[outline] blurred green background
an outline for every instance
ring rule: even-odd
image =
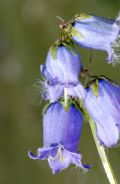
[[[46,161],[40,161],[38,160],[34,161],[28,158],[27,154],[28,150],[36,151],[38,147],[42,146],[42,117],[41,112],[44,105],[39,94],[39,87],[34,87],[36,83],[40,78],[39,65],[44,62],[49,46],[55,41],[59,34],[59,27],[58,29],[59,20],[55,18],[57,14],[66,20],[70,19],[77,13],[91,13],[100,16],[111,18],[115,17],[120,9],[120,0],[63,0],[58,1],[56,0],[0,0],[0,184],[43,184],[41,183],[49,184],[74,184],[107,184],[108,182],[105,175],[99,158],[96,149],[88,124],[85,123],[82,134],[80,144],[80,151],[83,156],[83,161],[92,165],[93,167],[86,175],[82,170],[76,169],[73,165],[63,172],[54,176],[52,174]],[[113,67],[104,62],[106,55],[105,53],[98,51],[93,51],[93,61],[92,70],[93,74],[104,74],[120,83],[120,65]],[[119,146],[117,148],[109,150],[108,154],[119,183],[120,183],[120,149]],[[82,59],[87,66],[89,59],[89,50],[80,49]]]

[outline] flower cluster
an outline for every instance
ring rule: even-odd
[[[84,74],[84,77],[80,80],[82,75],[85,70],[78,51],[74,46],[74,42],[83,47],[94,49],[104,50],[108,52],[108,61],[113,62],[119,58],[114,49],[119,41],[120,33],[120,16],[115,20],[111,20],[94,16],[83,14],[79,16],[75,16],[73,20],[68,24],[62,25],[62,35],[59,41],[58,41],[49,49],[45,64],[41,65],[40,68],[43,79],[43,85],[44,91],[42,95],[45,101],[50,102],[43,116],[43,136],[44,144],[43,148],[39,148],[36,155],[29,151],[29,157],[33,159],[48,160],[49,165],[53,173],[54,174],[67,168],[70,164],[74,164],[78,167],[88,170],[92,167],[81,162],[82,157],[78,150],[79,141],[82,129],[83,119],[84,114],[81,105],[81,101],[89,115],[90,115],[96,126],[96,135],[101,145],[110,148],[117,145],[119,137],[120,127],[120,87],[104,77],[92,77]],[[87,88],[84,85],[84,80],[88,80]]]

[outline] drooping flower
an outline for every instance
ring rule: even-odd
[[[52,103],[59,99],[60,97],[64,95],[64,90],[66,90],[68,96],[72,96],[82,98],[85,96],[85,91],[83,87],[80,83],[78,78],[79,76],[80,71],[82,67],[80,56],[76,49],[74,49],[74,53],[72,52],[66,47],[62,45],[60,46],[58,46],[56,50],[56,57],[55,59],[53,58],[50,50],[49,50],[45,64],[40,66],[41,71],[42,75],[45,80],[45,81],[43,84],[46,91],[43,95],[44,95],[45,99],[50,100]]]
[[[119,137],[120,125],[120,87],[112,83],[105,79],[99,79],[98,82],[98,96],[96,97],[90,87],[87,88],[87,95],[84,101],[85,106],[92,118],[96,124],[96,126],[97,136],[101,144],[108,147],[112,147],[116,145],[118,141]]]
[[[44,115],[43,120],[43,129],[44,147],[38,149],[37,155],[35,155],[31,152],[29,152],[29,157],[33,159],[38,159],[43,160],[48,159],[48,161],[49,165],[52,170],[53,174],[54,174],[67,168],[70,164],[74,164],[79,167],[85,169],[89,169],[90,167],[91,166],[82,164],[81,160],[81,156],[78,152],[77,150],[80,136],[82,128],[82,114],[76,109],[75,105],[71,105],[68,111],[65,111],[61,103],[57,102],[52,104],[51,104]]]
[[[83,47],[95,49],[107,51],[108,54],[107,61],[111,63],[119,62],[120,58],[120,19],[120,15],[118,16],[116,20],[113,20],[100,17],[96,16],[88,15],[83,15],[76,17],[74,20],[72,28],[79,32],[82,36],[80,37],[77,35],[73,34],[72,36],[73,40],[80,46],[84,46]],[[71,33],[72,35],[72,32]]]

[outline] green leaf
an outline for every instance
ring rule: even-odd
[[[98,91],[99,85],[98,84],[98,80],[96,79],[90,86],[90,87],[92,90],[93,94],[97,97],[98,97]]]
[[[52,45],[50,49],[51,54],[53,59],[55,60],[56,58],[56,52],[58,45]]]
[[[80,38],[80,39],[84,37],[75,27],[72,27],[71,30],[70,34],[73,36],[76,36]]]

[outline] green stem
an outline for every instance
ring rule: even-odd
[[[100,143],[96,135],[96,127],[94,122],[85,108],[82,102],[80,100],[80,108],[84,115],[85,119],[89,122],[93,137],[94,137],[94,139],[99,155],[102,162],[102,164],[104,168],[106,174],[110,184],[117,184],[117,180],[116,180],[111,166],[108,158],[104,148],[101,144],[100,146]]]
[[[116,180],[112,169],[108,158],[105,151],[104,147],[101,145],[100,144],[96,136],[96,129],[95,124],[91,119],[89,122],[92,132],[96,146],[101,160],[102,162],[102,164],[106,173],[107,176],[110,184],[117,184],[117,181]]]

